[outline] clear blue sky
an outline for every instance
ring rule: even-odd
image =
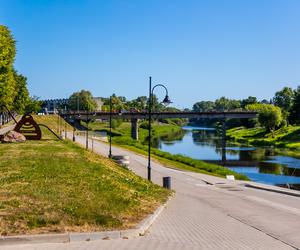
[[[295,87],[300,85],[300,0],[294,0],[144,0],[119,1],[63,0],[52,1],[42,0],[0,0],[0,23],[9,26],[17,42],[17,56],[15,65],[18,71],[28,77],[28,83],[31,94],[43,98],[65,98],[75,91],[88,88],[95,96],[108,96],[113,93],[131,98],[148,94],[148,78],[151,74],[154,83],[164,83],[168,87],[170,96],[176,107],[191,107],[194,102],[201,100],[213,100],[221,96],[233,98],[244,98],[250,95],[269,99],[278,90],[285,86]],[[164,91],[157,89],[157,94],[161,99]]]

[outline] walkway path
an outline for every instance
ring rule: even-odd
[[[2,135],[9,131],[14,129],[15,125],[14,123],[13,125],[9,125],[5,126],[4,127],[0,129],[0,135]]]
[[[44,244],[3,247],[3,250],[18,249],[26,250],[37,249],[51,249],[55,250],[64,249],[158,249],[181,249],[291,249],[300,249],[300,198],[271,192],[247,188],[242,186],[243,182],[225,180],[217,177],[165,168],[160,164],[153,162],[153,179],[155,183],[161,184],[163,176],[172,176],[172,188],[176,189],[176,194],[160,217],[156,220],[146,236],[132,239],[106,240],[61,244]],[[130,168],[139,175],[145,178],[146,174],[147,158],[117,147],[113,147],[113,155],[125,154],[130,156]],[[106,156],[109,150],[107,144],[94,141],[94,151]],[[76,137],[78,143],[85,145],[85,137]],[[208,182],[214,185],[205,184]]]

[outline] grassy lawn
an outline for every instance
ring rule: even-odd
[[[240,143],[261,146],[272,146],[289,149],[295,150],[296,149],[300,149],[300,126],[287,126],[274,131],[275,132],[268,132],[263,128],[251,128],[247,129],[243,127],[234,128],[227,131],[227,139]]]
[[[0,196],[0,234],[5,235],[76,231],[94,231],[130,228],[146,216],[167,199],[170,192],[135,175],[128,170],[122,168],[105,158],[85,150],[72,142],[57,140],[43,128],[44,139],[40,141],[28,141],[24,143],[0,144],[0,181],[1,185]],[[45,116],[37,118],[39,122],[48,125],[47,119],[54,119]]]
[[[73,127],[66,122],[62,118],[57,115],[53,114],[54,115],[44,115],[40,116],[36,115],[33,116],[35,121],[39,124],[43,124],[48,126],[50,128],[56,133],[58,134],[66,129],[66,131],[72,131],[73,129]],[[47,137],[47,132],[46,135]]]

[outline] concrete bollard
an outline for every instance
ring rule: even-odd
[[[114,161],[122,166],[127,168],[128,167],[130,163],[129,156],[125,155],[116,155],[112,156],[112,158]]]
[[[171,189],[171,177],[167,176],[169,177],[163,177],[163,187],[167,189]]]

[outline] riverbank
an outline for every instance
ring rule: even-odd
[[[206,174],[221,177],[226,177],[226,175],[234,175],[236,179],[241,180],[249,180],[245,175],[239,174],[222,166],[211,164],[185,156],[178,154],[174,155],[167,152],[164,152],[153,147],[151,148],[152,157],[166,166],[194,172]],[[113,133],[112,142],[114,144],[126,148],[140,154],[144,155],[148,155],[148,148],[146,139],[148,135],[148,130],[143,128],[139,128],[139,140],[133,140],[130,136],[130,123],[123,123],[118,127],[112,130],[112,135]],[[157,145],[159,142],[159,137],[164,137],[164,139],[182,137],[183,133],[181,126],[175,125],[166,124],[158,123],[153,124],[152,138],[152,142],[153,146]],[[96,131],[109,131],[107,123],[94,123],[89,127]]]
[[[283,155],[293,157],[300,159],[300,126],[293,126],[289,125],[291,126],[284,127],[274,131],[275,132],[268,132],[263,128],[251,128],[239,127],[227,130],[227,140],[231,143],[236,145],[240,145],[261,146],[274,147],[275,153]]]
[[[60,141],[47,131],[43,129],[43,139],[39,141],[27,141],[23,143],[0,144],[0,181],[1,185],[0,200],[0,211],[1,215],[0,226],[0,235],[33,234],[55,232],[86,232],[132,228],[161,204],[166,201],[171,192],[151,183],[134,174],[130,171],[121,167],[110,160],[86,150],[70,141]],[[53,128],[57,123],[58,116],[35,117],[37,121]]]

